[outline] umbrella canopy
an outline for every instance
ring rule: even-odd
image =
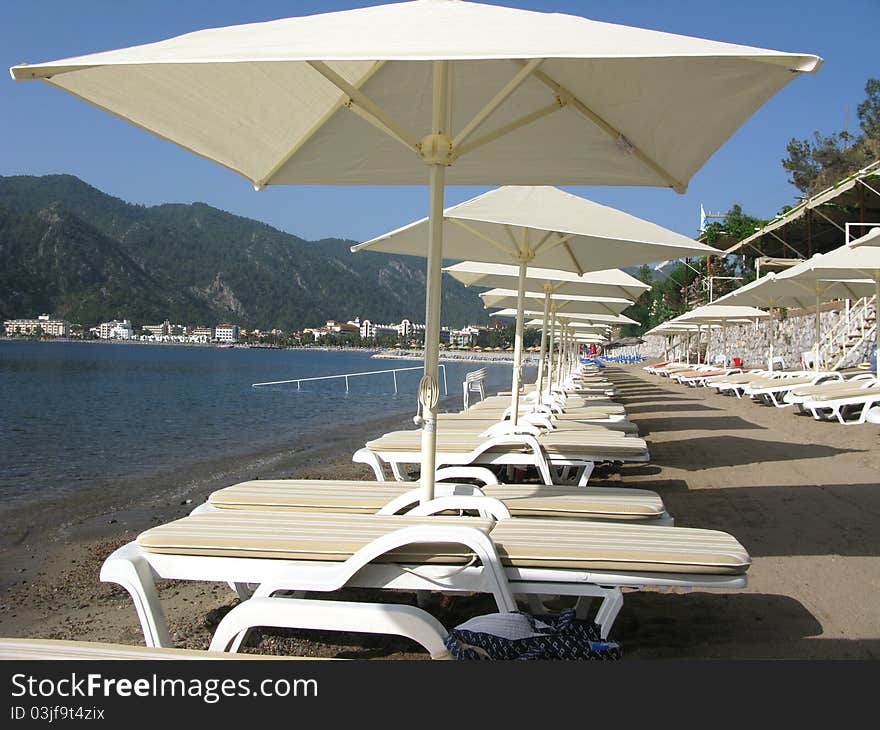
[[[536,183],[665,186],[680,192],[716,149],[770,97],[800,73],[817,71],[822,59],[590,21],[584,18],[446,0],[417,1],[200,31],[155,43],[10,69],[15,80],[39,79],[247,177],[258,189],[271,184],[430,184],[424,378],[418,392],[423,413],[422,472],[423,499],[433,498],[436,433],[444,184]]]
[[[755,307],[723,305],[706,305],[697,308],[678,317],[674,321],[681,323],[693,323],[697,324],[734,321],[747,321],[755,319],[764,319],[769,317],[768,313]]]
[[[603,314],[576,314],[569,315],[571,320],[578,323],[610,325],[631,324],[640,324],[636,321],[622,314],[615,315]],[[489,317],[516,317],[518,311],[512,308],[508,308],[490,313]],[[525,310],[523,314],[531,316],[539,316],[543,314],[540,310]]]
[[[770,97],[801,73],[815,72],[822,62],[817,57],[736,45],[593,21],[579,17],[444,0],[420,0],[194,32],[159,42],[10,69],[15,80],[40,79],[246,176],[255,184],[424,184],[426,174],[413,159],[431,154],[423,135],[439,132],[449,139],[441,154],[453,164],[447,174],[450,184],[536,183],[673,186],[681,190],[719,146]],[[445,62],[448,105],[443,130],[432,130],[431,95],[434,60]]]
[[[585,322],[577,322],[575,324],[578,329],[596,332],[606,332],[610,327],[610,325],[597,323],[593,324]],[[534,319],[526,322],[524,326],[531,328],[544,328],[544,323],[543,319]]]
[[[551,186],[508,186],[489,191],[445,210],[444,258],[502,264],[520,264],[562,270],[581,275],[586,272],[673,259],[718,254],[718,250],[658,225],[616,209],[602,205]],[[397,254],[424,255],[428,218],[424,218],[351,248],[355,251],[366,249]]]
[[[612,269],[589,272],[580,275],[567,271],[529,266],[526,276],[526,285],[534,290],[550,289],[551,294],[566,295],[622,297],[626,299],[634,300],[652,287],[619,269]],[[519,266],[466,261],[443,268],[445,272],[467,286],[479,286],[508,289],[518,284]]]
[[[633,300],[613,297],[598,297],[567,295],[561,296],[550,294],[550,301],[551,311],[583,314],[618,314],[632,305]],[[485,307],[517,307],[519,299],[517,291],[505,289],[492,289],[479,295],[483,302]],[[535,292],[524,292],[524,307],[532,306],[536,308],[539,303],[543,303],[546,294]]]
[[[696,308],[672,320],[675,323],[694,324],[698,325],[698,334],[704,324],[720,323],[722,330],[722,349],[723,365],[726,366],[727,360],[726,325],[731,322],[737,323],[742,322],[747,322],[757,319],[764,319],[770,316],[767,312],[753,307],[711,304]]]
[[[840,279],[849,280],[849,288],[855,288],[864,293],[866,287],[872,284],[876,303],[880,303],[880,228],[876,228],[865,236],[826,254],[816,255],[778,276],[779,280],[789,280],[814,284],[821,284]],[[880,352],[880,327],[876,327],[876,339],[875,352]],[[852,280],[861,277],[865,278],[855,285]],[[880,374],[880,364],[874,368]]]

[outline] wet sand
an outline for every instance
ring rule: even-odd
[[[678,525],[730,531],[746,546],[753,558],[748,588],[738,592],[661,590],[628,591],[612,636],[622,644],[625,658],[764,658],[797,659],[880,658],[880,456],[877,426],[842,426],[698,389],[686,388],[628,366],[607,371],[622,389],[620,399],[650,445],[652,462],[597,475],[594,483],[654,489],[661,494]],[[186,514],[214,488],[255,477],[370,478],[364,467],[350,463],[350,454],[373,435],[412,423],[397,417],[362,424],[347,431],[301,443],[288,452],[264,455],[181,478],[168,477],[113,504],[82,498],[78,506],[62,505],[42,516],[39,528],[27,533],[18,521],[2,558],[3,571],[11,583],[0,602],[0,635],[99,640],[138,644],[143,640],[131,601],[121,589],[99,583],[98,570],[106,555],[147,527]],[[257,631],[248,643],[251,651],[365,658],[426,658],[423,652],[408,640],[315,632]],[[205,648],[218,619],[237,602],[226,585],[166,581],[159,585],[175,643],[182,647]],[[495,611],[490,599],[475,596],[432,608],[447,627],[470,615]],[[369,599],[368,591],[346,591],[344,598]],[[413,595],[400,593],[395,600],[414,603]]]

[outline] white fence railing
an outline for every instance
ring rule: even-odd
[[[362,372],[339,374],[302,378],[256,383],[252,384],[252,387],[259,387],[290,384],[296,383],[299,391],[301,388],[301,383],[337,379],[345,379],[346,392],[349,392],[350,385],[349,380],[351,378],[392,373],[395,395],[398,391],[397,373],[401,372],[417,370],[423,370],[423,366],[412,366],[414,367],[397,368]],[[439,371],[442,377],[444,395],[448,395],[446,372],[445,364],[439,364]]]

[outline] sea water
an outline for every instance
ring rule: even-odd
[[[398,395],[390,373],[350,379],[348,393],[343,379],[259,388],[251,387],[258,382],[419,366],[417,361],[375,359],[366,351],[289,350],[76,342],[0,341],[0,501],[8,507],[68,494],[82,485],[163,471],[212,459],[292,447],[300,435],[326,432],[330,439],[335,425],[351,425],[388,415],[415,413],[420,369],[397,373]],[[445,362],[450,403],[460,409],[462,385],[466,371],[487,366],[489,392],[510,386],[511,364]]]

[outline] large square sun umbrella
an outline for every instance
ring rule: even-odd
[[[532,265],[582,274],[586,272],[688,256],[705,256],[719,252],[687,237],[640,218],[549,186],[504,186],[444,210],[444,256],[453,259],[518,265],[517,307],[520,311],[517,317],[512,384],[512,414],[518,414],[524,298],[528,267]],[[424,256],[424,241],[431,219],[425,218],[351,248],[355,251],[366,249],[390,253]]]
[[[635,300],[651,287],[620,269],[612,269],[578,274],[571,272],[529,266],[526,276],[526,287],[537,285],[544,293],[544,318],[542,328],[537,383],[538,394],[542,392],[546,362],[549,304],[551,295],[612,296]],[[484,286],[508,289],[519,282],[520,266],[466,261],[445,268],[444,272],[468,286]]]
[[[445,184],[502,184],[640,185],[670,187],[680,192],[716,149],[768,99],[801,73],[812,73],[822,65],[817,56],[786,53],[592,21],[585,18],[446,0],[417,1],[198,31],[159,42],[10,69],[15,80],[41,80],[244,176],[258,188],[281,184],[430,184],[430,226],[423,247],[428,255],[425,378],[425,393],[436,393]],[[436,408],[433,397],[427,405],[422,452],[424,497],[433,495]]]
[[[750,322],[759,319],[767,319],[770,315],[766,312],[755,307],[711,304],[696,308],[676,318],[674,322],[685,324],[696,324],[698,328],[698,339],[703,325],[717,323],[721,325],[723,367],[727,366],[726,326],[730,323]]]
[[[819,254],[793,267],[776,278],[798,282],[804,282],[810,285],[824,284],[838,280],[849,280],[849,291],[856,290],[867,297],[871,288],[876,303],[880,303],[880,229],[873,229],[870,233],[857,240],[825,254]],[[876,336],[875,353],[880,352],[880,326],[876,326]],[[875,369],[880,375],[880,364]]]
[[[815,306],[815,317],[814,328],[815,347],[814,368],[818,371],[820,365],[818,354],[821,334],[820,303],[848,298],[856,299],[870,295],[873,291],[873,286],[869,281],[855,279],[827,281],[818,280],[810,281],[795,279],[787,275],[802,264],[798,264],[783,275],[771,272],[754,281],[714,301],[716,305],[730,305],[751,306],[770,309],[777,308],[797,308],[806,309]],[[768,369],[772,370],[775,332],[771,331]],[[775,320],[771,317],[771,325],[775,331]]]

